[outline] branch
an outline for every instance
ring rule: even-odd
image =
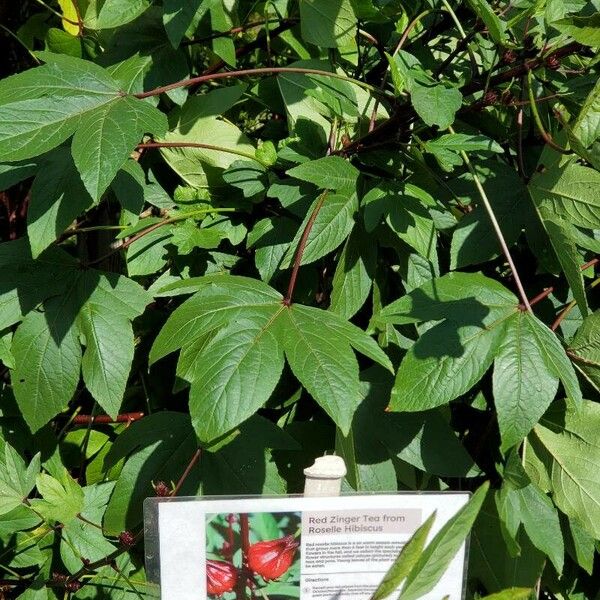
[[[508,263],[513,275],[522,304],[527,312],[532,312],[529,302],[516,267],[505,239],[490,202],[481,182],[468,157],[465,151],[461,151],[460,153],[472,176],[481,198],[492,224],[494,230],[501,247],[503,253]],[[453,127],[449,127],[449,132],[454,133]]]
[[[380,92],[376,87],[356,79],[334,72],[314,69],[295,67],[263,67],[215,73],[210,69],[205,74],[192,78],[183,80],[148,91],[135,94],[133,96],[140,99],[155,96],[174,89],[191,86],[216,80],[230,78],[237,78],[254,75],[269,75],[281,73],[295,73],[309,75],[317,75],[347,81],[372,92],[374,94],[380,94]]]
[[[202,453],[202,449],[198,448],[192,457],[184,472],[177,483],[171,495],[172,496],[177,496],[183,485],[194,467],[198,462]]]
[[[571,151],[562,147],[554,141],[552,137],[545,129],[540,116],[537,106],[536,99],[534,95],[532,83],[532,75],[531,71],[528,71],[527,76],[527,85],[529,98],[529,102],[532,114],[537,127],[540,134],[546,143],[552,148],[562,154],[570,154]]]
[[[141,419],[145,416],[143,412],[131,412],[117,415],[114,419],[107,415],[100,415],[96,416],[92,415],[79,415],[75,416],[72,422],[73,424],[84,425],[96,423],[100,424],[123,423],[123,422],[130,423]]]
[[[147,142],[145,143],[141,143],[136,146],[137,149],[162,148],[184,148],[188,147],[193,148],[198,148],[224,152],[250,159],[259,163],[267,169],[270,165],[261,160],[255,156],[249,153],[231,148],[220,146],[203,143],[185,142]]]
[[[172,217],[167,218],[159,222],[153,224],[134,235],[109,252],[104,255],[85,264],[86,268],[102,262],[119,251],[126,249],[136,241],[140,239],[144,236],[161,227],[182,220],[203,214],[219,213],[224,212],[233,212],[235,208],[213,208],[209,209],[201,209]]]

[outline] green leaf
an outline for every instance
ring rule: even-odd
[[[189,27],[194,21],[199,20],[211,4],[205,0],[163,0],[163,21],[169,39],[174,47],[177,48]]]
[[[116,28],[132,21],[149,8],[150,4],[149,0],[96,0],[89,3],[84,19],[85,26],[89,29],[98,30]]]
[[[247,246],[255,248],[255,264],[264,282],[269,282],[281,267],[285,255],[298,229],[298,222],[285,217],[270,217],[257,222],[252,230],[248,233]]]
[[[83,490],[75,480],[71,477],[64,467],[59,479],[41,472],[37,477],[36,484],[38,491],[42,497],[42,500],[36,499],[32,500],[32,504],[37,512],[39,512],[44,518],[64,524],[66,524],[76,518],[83,508],[84,497]]]
[[[122,95],[117,84],[106,71],[90,62],[65,55],[44,54],[43,58],[49,60],[48,64],[10,78],[11,89],[0,86],[0,117],[4,126],[0,128],[0,161],[7,157],[12,161],[35,156],[54,148],[74,134],[72,153],[74,160],[86,188],[95,200],[102,194],[143,133],[162,134],[166,128],[166,117],[148,103]],[[38,90],[33,90],[30,82],[33,74],[38,76]],[[9,78],[1,83],[7,85]]]
[[[167,120],[165,115],[149,103],[130,97],[120,97],[81,117],[73,138],[72,151],[73,158],[86,188],[94,199],[98,200],[113,180],[120,168],[124,165],[132,151],[145,133],[152,133],[158,136],[163,135],[167,128]]]
[[[172,242],[173,235],[169,227],[162,226],[150,231],[134,241],[127,247],[127,272],[130,277],[149,275],[155,273],[163,268],[167,261],[167,250],[166,246]]]
[[[496,44],[503,44],[506,39],[506,23],[504,22],[497,16],[487,0],[468,0],[468,3],[479,18],[483,21],[487,28],[491,37]]]
[[[319,315],[325,311],[292,305],[281,312],[277,320],[279,331],[279,338],[284,347],[286,357],[294,374],[310,394],[332,419],[345,435],[348,434],[354,413],[360,401],[359,378],[358,364],[349,343],[344,340],[331,336],[319,321]]]
[[[4,455],[0,460],[0,515],[5,515],[23,504],[24,498],[25,500],[36,484],[36,478],[40,471],[40,453],[35,455],[28,466],[18,453],[9,443],[4,443]]]
[[[277,303],[281,303],[282,296],[264,283],[244,277],[228,276],[208,276],[182,282],[181,286],[191,286],[197,284],[186,292],[197,291],[195,295],[186,301],[172,313],[157,337],[150,352],[150,364],[211,331],[223,326],[241,316],[246,311],[252,311],[255,320],[257,313],[263,316],[265,324],[269,320]]]
[[[529,184],[529,190],[535,205],[540,209],[545,209],[548,215],[552,215],[571,223],[585,228],[596,229],[600,221],[600,197],[597,192],[600,185],[600,173],[591,168],[569,162],[559,167],[550,167],[540,173],[535,173]]]
[[[576,41],[586,46],[596,47],[600,46],[600,13],[595,13],[588,16],[572,16],[552,22],[551,25],[562,33],[571,37]]]
[[[282,263],[282,268],[288,268],[292,263],[304,231],[317,205],[323,200],[322,206],[313,222],[312,228],[307,238],[301,261],[301,265],[309,264],[328,254],[340,246],[350,233],[355,224],[354,218],[358,208],[356,193],[349,196],[324,192],[326,198],[319,196],[312,205],[290,245]]]
[[[511,315],[518,306],[518,299],[500,283],[481,274],[453,272],[428,282],[380,310],[379,318],[387,323],[402,324],[445,319],[458,323],[467,323],[481,321],[492,322]]]
[[[519,517],[529,538],[537,548],[549,557],[558,573],[562,573],[564,561],[564,544],[557,510],[550,498],[541,491],[533,483],[513,493],[519,497],[520,507]]]
[[[152,482],[161,480],[168,482],[179,478],[197,450],[196,437],[188,414],[165,411],[155,413],[131,424],[116,440],[106,458],[105,464],[109,466],[115,464],[123,458],[127,458],[110,499],[104,518],[104,530],[110,535],[118,535],[123,531],[133,529],[142,522],[142,504],[146,497],[155,495],[152,486]],[[198,492],[200,477],[200,468],[197,464],[191,471],[181,490],[181,495],[191,495]]]
[[[116,418],[123,398],[134,352],[134,342],[131,324],[125,319],[117,316],[113,316],[111,312],[106,312],[106,308],[89,302],[81,311],[79,317],[79,322],[82,332],[85,336],[86,349],[82,359],[82,370],[83,378],[87,388],[103,409],[112,417]]]
[[[82,116],[116,99],[119,92],[118,86],[102,68],[88,61],[62,55],[51,55],[52,61],[47,64],[3,80],[0,85],[0,160],[18,160],[33,157],[52,149],[70,137],[76,130]]]
[[[412,247],[423,257],[429,259],[436,255],[436,233],[433,221],[428,211],[423,205],[419,195],[411,184],[390,184],[384,183],[372,189],[364,196],[362,203],[364,207],[364,218],[367,231],[373,231],[383,217],[389,226],[397,236]]]
[[[342,192],[346,192],[350,194],[355,191],[356,183],[359,172],[356,168],[347,161],[337,156],[328,156],[319,159],[303,163],[287,171],[288,175],[297,179],[311,183],[322,189],[328,189]]]
[[[489,488],[489,483],[486,482],[474,493],[467,504],[463,507],[445,524],[428,545],[415,564],[407,578],[398,600],[416,600],[432,590],[443,575],[452,560],[463,544],[471,529],[480,510]]]
[[[565,390],[567,396],[574,401],[576,405],[580,405],[583,400],[581,390],[573,367],[563,347],[555,334],[545,325],[537,319],[529,320],[531,332],[536,338],[538,347],[543,349],[542,357],[548,370],[554,377],[558,377],[561,381]]]
[[[540,323],[536,323],[537,319],[529,313],[519,311],[506,322],[506,334],[495,359],[493,380],[494,398],[503,450],[510,448],[521,441],[530,431],[546,411],[556,394],[558,387],[558,376],[553,369],[547,368],[544,347],[540,346],[534,328],[545,327]]]
[[[190,392],[190,412],[193,426],[201,442],[208,443],[228,432],[254,414],[268,400],[281,376],[284,364],[283,350],[269,324],[276,319],[283,306],[275,306],[269,323],[255,322],[245,318],[236,320],[222,329],[205,345],[197,356]],[[244,317],[250,317],[251,313],[244,313]]]
[[[430,86],[425,86],[415,83],[412,88],[411,93],[411,100],[416,112],[427,125],[431,126],[436,125],[441,129],[447,129],[454,121],[456,112],[459,110],[462,104],[462,95],[458,89],[453,87],[447,87],[441,84]]]
[[[522,529],[517,533],[516,541],[520,549],[520,555],[515,557],[507,545],[505,537],[501,530],[502,524],[498,516],[496,504],[493,495],[490,494],[483,506],[472,532],[469,554],[469,576],[483,584],[488,592],[498,592],[507,588],[520,587],[534,588],[545,566],[546,558],[530,541]]]
[[[578,138],[585,148],[590,147],[600,136],[600,81],[598,81],[588,95],[571,129],[572,133]]]
[[[441,409],[417,413],[405,413],[401,414],[384,411],[386,406],[393,383],[393,376],[377,367],[372,367],[361,373],[361,395],[363,399],[353,419],[352,430],[356,448],[356,457],[360,465],[381,463],[390,457],[398,458],[429,474],[445,477],[468,477],[478,474],[478,469],[451,427],[448,418]],[[372,439],[377,439],[379,443],[373,444]],[[443,447],[443,452],[436,451]]]
[[[61,543],[60,552],[62,560],[70,571],[75,573],[80,569],[82,556],[93,562],[98,561],[114,552],[117,548],[104,537],[101,525],[106,506],[114,486],[113,481],[83,488],[83,508],[81,512],[82,519],[74,519],[64,525],[61,531]]]
[[[208,184],[222,186],[222,172],[242,157],[250,160],[254,158],[256,150],[247,136],[235,125],[228,121],[220,120],[217,116],[230,108],[239,98],[244,89],[240,86],[232,86],[189,99],[181,108],[175,109],[169,118],[172,128],[161,141],[201,143],[224,148],[226,150],[187,147],[181,148],[161,148],[161,152],[168,163],[189,185],[200,189]]]
[[[365,302],[371,289],[376,265],[377,255],[376,248],[359,228],[355,228],[347,241],[341,254],[333,277],[330,310],[349,320],[358,312]]]
[[[584,317],[588,315],[588,307],[582,272],[579,265],[582,261],[581,256],[578,251],[572,233],[573,227],[570,223],[557,218],[553,219],[546,207],[540,209],[545,228],[549,236],[552,245],[576,300],[580,311]]]
[[[28,224],[27,229],[32,256],[36,258],[64,232],[78,216],[92,206],[92,199],[83,184],[67,148],[59,148],[48,155],[35,179],[31,189],[31,198],[27,213]]]
[[[423,551],[428,536],[434,521],[436,513],[434,512],[429,517],[415,532],[403,547],[400,553],[384,577],[381,583],[370,598],[373,600],[382,600],[392,594],[400,585],[409,574],[416,564]]]
[[[600,447],[596,433],[600,420],[600,408],[596,403],[585,400],[578,409],[573,402],[568,402],[548,413],[530,436],[531,442],[526,455],[525,466],[532,479],[537,479],[536,473],[539,465],[551,489],[553,500],[560,510],[580,523],[586,531],[597,539],[600,534],[600,477],[596,466],[600,458]]]
[[[266,187],[266,170],[260,163],[253,161],[249,161],[235,160],[223,174],[224,181],[241,190],[245,198],[250,198],[264,191]]]
[[[538,218],[531,206],[526,187],[513,169],[500,162],[482,164],[473,164],[474,168],[485,190],[506,241],[509,247],[517,241],[524,228],[528,228],[531,221],[537,222]],[[470,265],[477,264],[493,259],[501,254],[501,249],[486,209],[480,203],[473,210],[461,218],[453,234],[450,253],[451,269],[455,269]],[[470,204],[475,184],[471,173],[466,173],[449,184],[461,200]]]
[[[585,319],[570,344],[567,350],[568,356],[574,361],[577,366],[596,387],[600,387],[600,311],[596,311]]]
[[[68,315],[60,307],[64,299],[60,297],[49,302],[45,313],[33,311],[28,314],[13,335],[12,350],[16,366],[11,376],[16,401],[29,428],[34,432],[67,407],[75,392],[78,383],[81,358],[81,350],[77,336]]]
[[[285,493],[285,482],[279,474],[271,454],[271,449],[280,449],[297,450],[298,446],[292,438],[268,419],[255,415],[240,426],[239,431],[232,441],[215,452],[206,451],[203,455],[203,493],[223,495],[230,494],[261,494],[280,495]]]
[[[497,142],[486,136],[479,134],[475,135],[461,134],[458,133],[454,134],[445,134],[435,139],[425,142],[424,146],[425,150],[434,154],[439,151],[451,151],[457,153],[461,151],[483,151],[497,153],[503,152],[502,148]]]
[[[316,0],[300,0],[300,11],[302,36],[305,41],[314,45],[334,48],[349,45],[354,41],[356,35],[357,21],[350,0],[330,0],[323,2]]]
[[[506,322],[517,310],[517,299],[500,285],[480,275],[472,274],[452,273],[427,283],[384,309],[380,315],[386,322],[399,323],[446,319],[434,327],[426,331],[408,351],[399,367],[390,402],[391,410],[411,412],[425,410],[447,403],[469,390],[484,374],[492,363],[505,334]]]

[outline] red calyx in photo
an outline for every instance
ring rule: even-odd
[[[292,563],[299,543],[292,534],[281,538],[267,541],[257,542],[249,547],[247,556],[248,566],[251,571],[262,576],[266,580],[277,579],[287,571]]]
[[[219,596],[226,592],[232,591],[237,583],[237,570],[234,565],[228,562],[208,559],[206,565],[207,587],[207,594]]]

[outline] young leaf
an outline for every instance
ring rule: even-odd
[[[473,495],[468,503],[455,514],[442,528],[431,541],[423,552],[409,573],[398,600],[416,600],[433,589],[445,572],[448,566],[466,539],[480,510],[489,488],[489,483],[485,482]]]
[[[384,577],[381,583],[371,597],[371,600],[382,600],[394,592],[411,572],[418,560],[422,554],[428,536],[435,519],[436,513],[434,512],[428,518],[415,532],[403,547],[400,553]]]
[[[453,87],[447,87],[441,84],[437,84],[432,86],[425,86],[417,84],[412,86],[411,99],[416,112],[426,124],[430,126],[437,125],[440,130],[447,129],[454,121],[456,113],[462,105],[462,95],[458,89]]]
[[[0,503],[0,515],[4,515],[21,506],[36,484],[36,478],[40,471],[40,453],[35,455],[27,467],[25,462],[12,446],[8,443],[4,443],[4,456],[0,458]]]

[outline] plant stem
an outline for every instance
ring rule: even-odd
[[[118,423],[130,423],[139,420],[145,416],[143,412],[131,412],[117,415],[114,419],[108,415],[100,415],[96,416],[92,415],[77,415],[72,419],[72,423],[79,425],[91,423],[105,424]]]
[[[202,453],[202,451],[199,447],[195,452],[186,468],[184,472],[177,483],[171,495],[172,496],[177,496],[186,480],[189,475],[194,467],[198,462]]]
[[[325,191],[320,196],[307,223],[303,232],[296,251],[294,259],[293,267],[286,295],[282,301],[285,306],[291,306],[298,273],[306,244],[311,231],[317,216],[323,205],[329,191]]]
[[[240,525],[241,549],[242,555],[241,576],[238,581],[237,600],[245,600],[246,596],[246,580],[248,573],[248,551],[250,546],[249,523],[248,513],[239,513]]]
[[[568,303],[558,316],[551,326],[552,331],[556,331],[562,322],[568,315],[577,305],[577,300],[573,300]],[[600,284],[600,278],[597,278],[589,285],[587,289],[592,289]]]
[[[513,275],[521,301],[522,305],[527,312],[532,312],[531,307],[507,244],[488,197],[479,178],[468,157],[465,151],[461,151],[460,153],[465,163],[473,178],[478,191],[489,217],[503,253],[508,263]],[[450,133],[455,133],[453,128],[449,127]]]
[[[533,76],[531,71],[528,71],[527,76],[527,84],[529,99],[529,104],[537,127],[541,136],[548,145],[555,150],[563,154],[570,154],[570,150],[563,148],[555,142],[550,134],[545,129],[538,110],[536,99],[534,95],[532,83],[533,81]]]
[[[468,37],[461,23],[456,14],[447,0],[441,0],[446,10],[449,14],[452,20],[455,24],[458,31],[462,39],[464,40],[468,40]],[[470,58],[472,69],[473,74],[477,74],[477,62],[474,54],[468,42],[466,47]]]
[[[220,79],[233,78],[237,78],[246,76],[285,73],[295,73],[309,75],[315,75],[343,80],[363,88],[375,94],[381,93],[377,88],[369,84],[353,78],[333,72],[316,69],[303,68],[297,67],[262,67],[256,68],[233,71],[214,73],[209,73],[156,88],[150,91],[134,94],[135,97],[140,99],[158,95],[176,88],[186,87]]]
[[[109,252],[102,256],[87,263],[85,266],[89,267],[102,262],[117,252],[125,249],[144,236],[158,229],[163,226],[174,223],[178,221],[183,220],[204,214],[220,213],[225,212],[234,212],[235,208],[212,208],[210,209],[200,209],[172,217],[167,218],[157,223],[151,225],[145,229],[139,232]]]
[[[145,143],[137,144],[137,149],[162,148],[198,148],[224,152],[246,158],[257,162],[267,169],[270,165],[266,163],[250,153],[235,149],[216,145],[202,143],[188,142],[149,142]]]

